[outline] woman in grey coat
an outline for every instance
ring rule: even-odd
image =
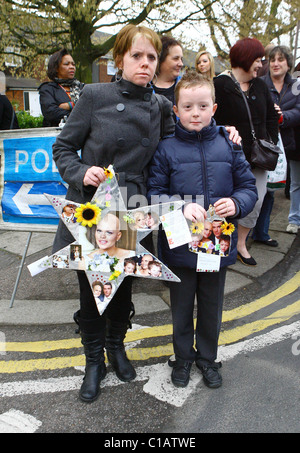
[[[147,28],[128,25],[121,30],[117,37],[114,48],[114,60],[120,72],[116,82],[86,85],[68,120],[53,147],[53,156],[63,180],[67,182],[69,186],[66,199],[82,203],[90,201],[100,183],[105,180],[104,168],[112,164],[119,177],[119,186],[127,188],[128,208],[137,206],[130,206],[130,196],[135,195],[146,195],[147,167],[155,151],[161,134],[171,134],[174,129],[171,103],[162,97],[161,110],[164,116],[164,130],[160,132],[161,124],[161,116],[158,95],[153,94],[150,82],[154,76],[161,47],[161,42],[157,34]],[[99,315],[91,289],[85,273],[78,271],[80,291],[80,311],[75,314],[79,325],[86,358],[86,367],[84,381],[80,390],[80,399],[87,402],[94,401],[100,393],[100,381],[106,376],[106,368],[104,362],[104,345],[109,360],[118,377],[123,381],[131,381],[137,374],[126,356],[123,342],[128,327],[131,308],[131,277],[124,279],[103,315]],[[61,221],[60,221],[54,244],[54,252],[74,241],[73,237]],[[80,157],[77,150],[81,150]]]

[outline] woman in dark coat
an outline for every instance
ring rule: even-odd
[[[299,149],[297,149],[294,132],[294,128],[300,127],[300,97],[297,79],[293,79],[290,73],[293,66],[293,57],[290,49],[285,46],[276,46],[269,52],[269,71],[266,75],[262,77],[269,89],[276,109],[278,114],[279,128],[288,164],[292,171],[293,175],[293,187],[290,192],[291,206],[289,217],[289,223],[286,231],[290,233],[297,233],[300,222],[300,216],[299,175],[297,168],[300,157]],[[269,239],[268,231],[270,220],[270,215],[274,201],[274,191],[268,190],[264,200],[263,206],[256,226],[253,232],[252,236],[254,240],[262,241],[270,245],[276,241]],[[298,186],[298,191],[295,187]]]
[[[250,162],[252,138],[250,125],[245,103],[239,88],[240,86],[247,98],[257,138],[266,138],[270,137],[276,144],[278,139],[278,119],[270,93],[264,81],[257,77],[257,72],[262,66],[261,59],[264,54],[264,48],[258,40],[250,38],[245,38],[240,40],[230,49],[230,57],[232,70],[221,74],[214,79],[216,94],[216,102],[218,106],[214,117],[218,125],[229,124],[236,127],[242,139],[242,144],[246,159]],[[256,261],[250,255],[246,246],[246,240],[250,230],[255,226],[266,191],[267,183],[267,172],[258,168],[253,168],[259,198],[252,212],[247,216],[239,221],[238,230],[238,257],[244,265],[256,265]]]
[[[147,28],[128,25],[118,33],[113,52],[114,59],[119,71],[115,82],[86,85],[72,113],[53,146],[53,156],[62,177],[69,185],[67,199],[81,203],[85,203],[91,200],[99,184],[105,180],[104,168],[112,164],[119,177],[119,185],[127,190],[128,200],[127,205],[130,209],[130,197],[134,195],[146,195],[147,167],[156,149],[161,134],[166,135],[174,132],[174,123],[172,115],[172,104],[162,96],[162,110],[159,108],[158,95],[154,94],[150,83],[153,78],[161,48],[161,42],[157,34]],[[80,391],[80,399],[89,402],[94,401],[99,395],[99,385],[106,373],[104,361],[104,345],[109,360],[120,379],[124,381],[131,381],[137,374],[126,356],[123,342],[128,328],[131,306],[131,277],[126,277],[118,289],[104,313],[100,316],[85,272],[78,272],[80,291],[80,311],[76,317],[79,324],[86,357],[86,372],[84,381]],[[60,221],[54,245],[54,252],[74,241],[73,237]],[[161,120],[161,110],[164,117],[164,130],[160,132]],[[81,149],[81,156],[76,152]]]
[[[2,130],[19,129],[18,121],[13,107],[10,102],[6,95],[0,95],[0,129]]]
[[[43,126],[46,127],[53,127],[58,126],[61,120],[63,120],[69,116],[77,101],[84,84],[78,81],[75,77],[76,68],[73,58],[65,48],[56,52],[49,59],[47,75],[52,82],[44,82],[39,86],[40,102],[42,113],[44,117]]]

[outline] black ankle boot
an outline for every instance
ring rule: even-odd
[[[96,400],[99,396],[101,391],[100,388],[100,383],[105,377],[107,372],[105,364],[104,351],[104,344],[105,340],[103,328],[101,330],[97,319],[93,320],[84,320],[80,318],[80,314],[77,312],[74,316],[75,321],[78,323],[80,330],[82,343],[84,347],[84,351],[86,359],[85,375],[79,394],[81,400],[88,403]]]
[[[123,342],[127,331],[127,323],[123,323],[112,321],[107,318],[107,332],[105,344],[106,351],[108,359],[117,376],[120,380],[124,382],[128,382],[132,380],[136,377],[136,373],[133,367],[128,359],[126,355],[124,344]]]

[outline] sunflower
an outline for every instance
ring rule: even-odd
[[[112,171],[108,168],[105,168],[104,166],[104,170],[105,176],[109,179],[111,179],[114,175]]]
[[[98,220],[101,215],[101,209],[95,204],[88,202],[86,205],[82,204],[76,209],[75,216],[77,218],[77,222],[82,224],[82,226],[85,226],[92,227],[93,224],[97,224]]]
[[[119,271],[115,270],[110,276],[109,279],[110,281],[118,278],[121,273],[121,271]]]
[[[202,234],[204,229],[204,226],[202,222],[198,222],[196,223],[192,223],[190,227],[190,229],[193,235],[194,234]]]
[[[227,223],[225,220],[221,227],[222,233],[226,235],[231,235],[235,230],[235,226],[231,223]]]

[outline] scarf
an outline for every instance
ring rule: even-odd
[[[81,90],[81,84],[76,78],[70,79],[63,79],[55,78],[55,82],[62,86],[63,87],[70,87],[70,91],[69,94],[71,101],[75,104],[77,101],[79,97]]]

